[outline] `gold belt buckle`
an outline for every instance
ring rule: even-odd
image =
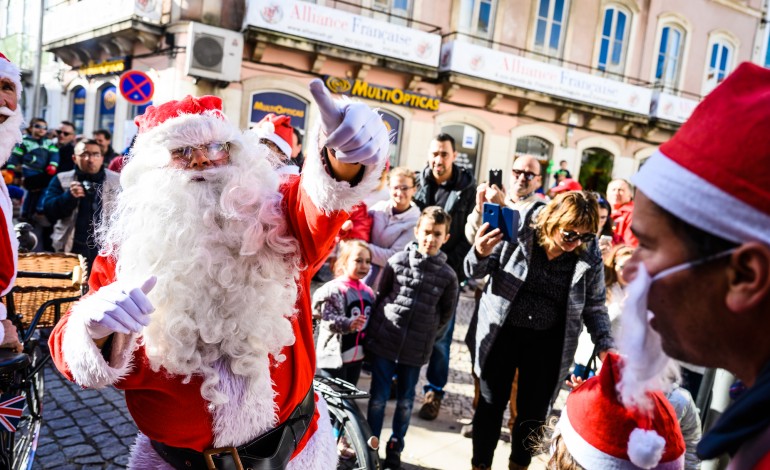
[[[209,470],[218,470],[213,460],[213,456],[220,454],[229,453],[233,459],[236,465],[236,470],[245,470],[241,462],[237,449],[234,447],[224,447],[222,448],[217,448],[205,450],[203,453],[204,455],[204,460]]]

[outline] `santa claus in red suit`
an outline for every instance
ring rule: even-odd
[[[209,455],[218,468],[233,468],[236,453],[245,468],[327,469],[336,467],[336,447],[324,400],[311,390],[315,364],[310,305],[310,279],[327,255],[350,207],[376,186],[388,155],[388,133],[378,114],[362,103],[333,101],[319,79],[310,84],[321,113],[321,132],[313,138],[303,175],[281,176],[273,169],[271,152],[252,132],[241,133],[223,114],[219,97],[186,98],[150,108],[137,121],[139,129],[133,152],[121,174],[122,191],[98,233],[102,251],[90,276],[90,293],[69,311],[51,334],[50,347],[55,364],[66,377],[85,387],[113,386],[124,390],[128,407],[140,431],[131,452],[130,469],[204,468]]]
[[[21,94],[20,72],[18,67],[7,59],[5,55],[0,52],[0,167],[4,166],[10,155],[15,145],[22,140],[21,128],[23,124],[23,118],[18,104]],[[0,178],[0,296],[4,296],[12,289],[16,276],[18,245],[12,222],[13,208],[9,193],[3,178]],[[17,330],[7,318],[6,306],[0,302],[0,347],[8,347],[21,351],[21,346],[18,339]]]

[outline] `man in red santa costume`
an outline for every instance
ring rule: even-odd
[[[4,165],[10,156],[15,145],[22,140],[21,129],[23,122],[21,111],[18,107],[18,102],[21,96],[20,70],[17,66],[9,61],[5,55],[0,52],[0,168]],[[13,287],[15,281],[18,249],[18,242],[14,232],[12,219],[13,211],[12,202],[4,180],[0,177],[0,295],[5,296]],[[0,333],[1,347],[8,347],[21,351],[17,330],[7,318],[6,306],[0,302]]]
[[[61,373],[82,386],[97,388],[112,385],[125,391],[128,408],[140,431],[131,452],[130,469],[204,468],[210,456],[217,468],[234,468],[238,458],[246,469],[330,469],[336,466],[336,448],[324,400],[311,391],[315,362],[310,309],[310,279],[325,258],[350,207],[376,186],[388,152],[388,134],[378,114],[362,103],[333,101],[319,79],[309,86],[321,111],[322,133],[314,138],[303,176],[280,177],[269,162],[268,148],[251,132],[241,133],[222,113],[219,97],[185,98],[148,109],[137,121],[139,131],[132,154],[121,174],[122,191],[108,220],[103,221],[98,238],[104,253],[96,260],[90,279],[91,293],[73,307],[57,326],[49,340],[53,358]]]

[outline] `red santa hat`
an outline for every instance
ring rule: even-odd
[[[620,376],[619,355],[609,353],[598,376],[590,379],[572,391],[567,398],[566,405],[556,426],[570,454],[584,468],[590,469],[611,468],[635,468],[629,464],[644,469],[669,470],[684,468],[685,444],[674,409],[661,392],[647,392],[653,407],[648,411],[627,408],[620,402],[616,389]]]
[[[0,77],[9,79],[15,84],[18,99],[22,98],[21,97],[22,90],[20,69],[14,64],[0,51]]]
[[[562,192],[569,191],[580,191],[583,189],[581,184],[577,181],[571,178],[565,178],[556,186],[550,190],[554,194],[558,194]]]
[[[266,139],[275,144],[283,152],[286,157],[291,157],[292,153],[292,140],[293,128],[290,123],[291,119],[288,115],[277,115],[269,112],[254,128],[254,130],[260,138]]]
[[[632,179],[637,188],[655,203],[681,220],[715,235],[734,242],[759,241],[770,245],[770,70],[751,63],[743,63],[721,84],[702,101],[679,131],[652,156]]]

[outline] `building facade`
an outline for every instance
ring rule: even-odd
[[[769,66],[767,0],[280,0],[80,0],[62,0],[45,10],[43,46],[71,69],[61,75],[56,97],[59,119],[73,120],[84,135],[103,127],[114,129],[116,149],[127,143],[135,131],[132,119],[144,109],[119,95],[119,74],[128,69],[145,71],[154,83],[154,102],[159,103],[189,94],[214,94],[222,97],[227,115],[246,129],[268,112],[289,114],[295,126],[307,133],[318,119],[307,85],[311,79],[321,76],[332,90],[378,106],[396,138],[391,149],[391,163],[418,170],[425,165],[429,142],[440,131],[455,136],[460,164],[471,167],[480,181],[492,167],[510,170],[514,155],[531,154],[542,161],[544,173],[566,160],[570,171],[586,188],[604,191],[611,177],[628,177],[681,125],[701,99],[743,60]]]

